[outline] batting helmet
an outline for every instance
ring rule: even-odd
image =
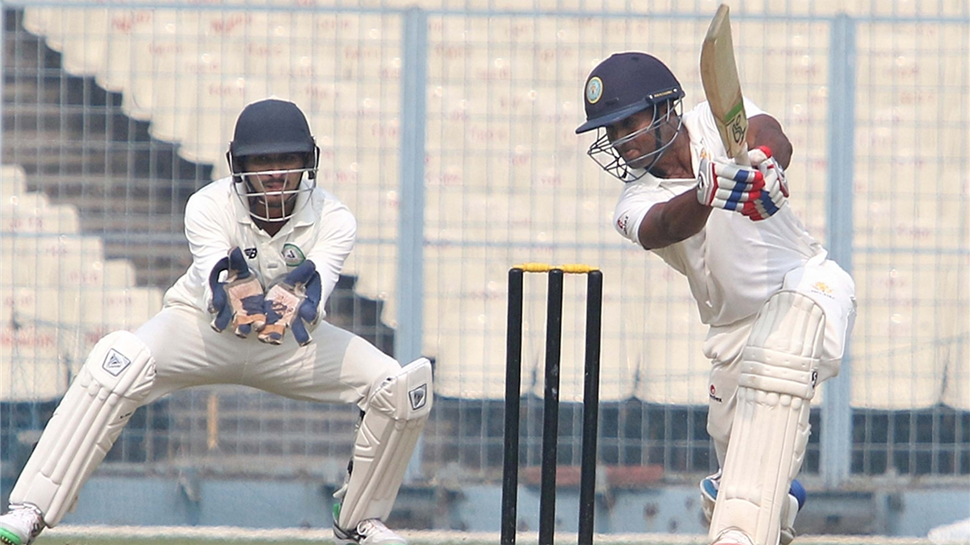
[[[590,73],[585,86],[584,99],[587,121],[576,129],[577,135],[594,129],[598,131],[597,137],[588,150],[588,155],[610,174],[625,182],[637,180],[651,170],[674,141],[682,125],[682,118],[678,116],[676,131],[667,141],[661,141],[660,127],[670,120],[685,94],[676,78],[666,65],[653,56],[637,52],[616,53],[602,62]],[[615,141],[611,141],[606,128],[640,112],[652,108],[653,115],[651,122]],[[653,151],[637,157],[632,164],[627,162],[618,151],[618,147],[649,132],[654,135],[655,143]],[[669,106],[663,110],[657,107],[664,104]]]
[[[576,129],[577,134],[612,124],[638,112],[667,101],[682,99],[685,94],[679,82],[667,66],[658,59],[648,54],[637,52],[615,53],[596,66],[590,74],[585,85],[584,101],[587,121]]]

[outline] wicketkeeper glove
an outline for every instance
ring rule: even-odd
[[[787,201],[789,190],[784,170],[772,156],[771,151],[768,147],[762,146],[749,151],[749,159],[752,166],[757,168],[761,174],[764,182],[764,186],[756,198],[744,204],[742,208],[742,213],[754,221],[763,220],[775,214]]]
[[[312,340],[305,324],[315,322],[317,318],[317,310],[320,302],[322,289],[320,276],[311,260],[306,260],[287,275],[282,282],[271,287],[265,297],[266,324],[260,332],[258,339],[266,343],[280,345],[287,327],[292,329],[295,340],[303,347]]]
[[[251,272],[239,247],[233,247],[227,257],[221,259],[214,267],[209,276],[209,285],[212,292],[212,299],[209,311],[215,315],[210,326],[217,332],[222,332],[231,322],[235,335],[245,339],[253,328],[260,330],[266,321],[263,289],[258,279]],[[219,277],[224,270],[227,274],[225,282],[220,282]]]

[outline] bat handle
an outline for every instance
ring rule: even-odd
[[[746,142],[742,142],[738,152],[733,158],[736,164],[743,166],[750,166],[750,160],[748,154],[748,147]]]

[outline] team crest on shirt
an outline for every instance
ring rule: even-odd
[[[287,243],[283,247],[281,254],[285,263],[289,267],[296,267],[305,261],[305,255],[299,247],[293,244]]]

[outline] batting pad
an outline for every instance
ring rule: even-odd
[[[422,358],[403,367],[398,374],[387,378],[371,395],[368,410],[361,421],[355,442],[350,476],[346,486],[334,496],[342,499],[336,522],[341,529],[354,529],[360,521],[372,518],[385,520],[391,511],[413,451],[430,412],[433,398],[431,363],[426,359]]]
[[[710,531],[712,540],[729,528],[741,529],[753,539],[755,545],[778,545],[782,513],[789,498],[789,488],[803,461],[810,432],[809,419],[811,399],[814,395],[824,336],[825,316],[821,308],[809,298],[797,292],[782,291],[769,298],[752,327],[751,333],[742,354],[741,372],[731,433]]]
[[[30,502],[44,513],[44,522],[50,527],[56,526],[76,501],[80,488],[103,459],[134,412],[149,393],[155,377],[155,363],[147,346],[131,332],[119,331],[108,334],[96,344],[50,420],[10,495],[10,503]]]

